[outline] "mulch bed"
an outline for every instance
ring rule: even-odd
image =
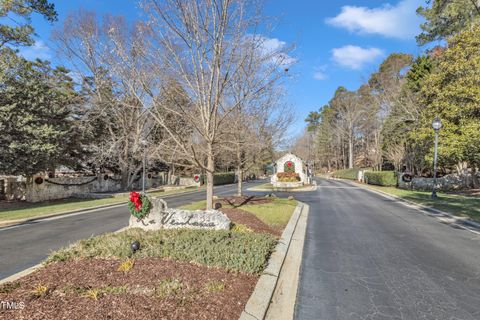
[[[237,224],[241,224],[246,226],[255,232],[262,233],[268,233],[274,235],[278,237],[281,236],[281,230],[276,229],[266,224],[254,215],[253,214],[237,208],[221,208],[220,211],[227,215],[227,216],[233,223]]]
[[[258,279],[255,275],[229,272],[222,269],[160,259],[148,258],[136,260],[133,268],[127,272],[117,271],[122,260],[86,259],[54,263],[14,282],[15,286],[10,290],[0,286],[0,301],[9,301],[24,302],[25,308],[21,310],[7,310],[0,308],[0,319],[183,319],[238,319]],[[113,291],[101,293],[96,299],[87,294],[88,289],[98,289],[109,288]],[[39,296],[32,292],[39,284],[48,288],[45,294]]]

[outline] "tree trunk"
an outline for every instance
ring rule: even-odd
[[[349,169],[352,169],[353,167],[353,136],[351,135],[349,136],[348,147],[349,151],[348,158],[348,165]]]
[[[206,209],[209,210],[213,208],[213,194],[214,166],[214,162],[213,149],[211,144],[208,144],[207,166],[206,177],[207,175],[207,184],[206,205]]]
[[[477,172],[477,170],[475,166],[473,164],[471,172],[472,177],[472,181],[473,187],[474,189],[478,189],[480,187],[480,183],[478,178],[476,174]]]
[[[243,170],[240,165],[237,168],[237,180],[238,178],[237,187],[237,196],[242,196],[242,192],[243,174]]]

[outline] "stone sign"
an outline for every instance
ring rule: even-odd
[[[147,217],[142,220],[138,220],[135,216],[130,216],[129,227],[135,228],[136,227],[147,230],[170,229],[182,228],[199,229],[224,230],[229,230],[231,222],[227,216],[221,212],[216,210],[208,210],[204,211],[200,210],[190,211],[191,210],[171,209],[167,208],[166,202],[160,198],[152,199],[152,207]]]

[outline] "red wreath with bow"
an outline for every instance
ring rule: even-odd
[[[145,195],[143,195],[137,192],[131,192],[129,201],[128,205],[130,213],[138,219],[141,220],[147,216],[150,210],[151,205],[150,203],[150,199]]]
[[[130,195],[130,201],[135,205],[135,209],[136,211],[140,211],[142,205],[141,196],[138,192],[131,192]]]

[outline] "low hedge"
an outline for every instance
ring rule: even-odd
[[[350,169],[338,170],[333,173],[333,177],[342,179],[357,180],[358,176],[358,172],[362,169],[357,168],[354,168]]]
[[[123,259],[131,255],[130,246],[133,240],[140,241],[141,249],[135,253],[134,258],[156,257],[196,263],[214,267],[221,267],[232,270],[256,274],[261,273],[265,267],[267,260],[277,241],[275,237],[268,234],[228,231],[214,231],[181,229],[171,230],[145,231],[137,228],[117,233],[112,233],[81,240],[69,247],[61,249],[51,254],[46,261],[46,264],[61,261],[66,261],[77,258],[114,258]]]
[[[396,186],[397,184],[397,176],[395,171],[368,171],[364,173],[365,182],[369,184],[375,185],[386,186]]]
[[[224,172],[222,173],[215,173],[214,176],[214,185],[219,185],[230,184],[235,182],[235,173],[233,172]],[[200,178],[200,183],[202,184],[206,184],[207,180],[205,175],[201,175]]]
[[[280,172],[276,174],[279,182],[296,182],[301,180],[299,174],[294,172]]]

